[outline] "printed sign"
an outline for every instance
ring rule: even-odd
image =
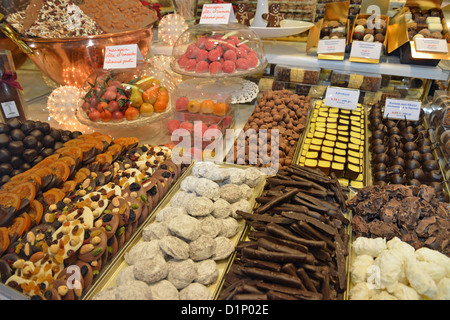
[[[354,110],[356,109],[359,101],[360,91],[355,89],[350,89],[335,87],[328,87],[326,93],[324,104],[329,107],[337,107],[335,108]]]
[[[104,69],[115,69],[136,68],[138,60],[143,60],[142,55],[136,43],[135,44],[127,45],[110,46],[105,48]]]
[[[419,101],[415,101],[395,99],[386,99],[384,114],[384,118],[395,119],[404,119],[412,121],[416,121],[419,120],[422,103]]]
[[[319,54],[343,53],[345,52],[346,43],[346,39],[329,39],[325,40],[319,40],[317,52]]]
[[[416,50],[419,51],[433,52],[442,53],[448,53],[448,48],[447,41],[444,39],[421,38],[420,38],[416,38],[415,41]]]
[[[219,4],[204,4],[202,8],[201,18],[200,19],[199,24],[227,24],[236,20],[231,3],[221,3]]]
[[[351,50],[350,55],[351,57],[368,59],[375,60],[379,60],[381,55],[382,43],[378,42],[353,41]]]

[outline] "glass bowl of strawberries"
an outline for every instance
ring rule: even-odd
[[[262,71],[267,66],[267,61],[264,53],[262,41],[257,34],[248,27],[237,23],[232,23],[228,24],[201,24],[195,25],[187,29],[178,39],[174,45],[172,53],[171,67],[174,72],[187,76],[194,77],[241,77]]]

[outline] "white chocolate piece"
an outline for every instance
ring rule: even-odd
[[[356,25],[354,31],[355,32],[359,32],[364,34],[365,30],[365,27],[362,25]]]
[[[373,42],[374,40],[374,36],[370,34],[366,34],[363,39],[363,41],[368,42]]]
[[[427,24],[436,23],[441,23],[441,18],[439,17],[434,17],[430,16],[426,18],[426,22]]]
[[[443,31],[443,27],[441,23],[431,23],[428,25],[428,29],[429,29],[431,33],[437,32],[441,32]]]
[[[332,29],[332,33],[334,32],[338,32],[345,33],[345,27],[343,26],[339,26],[341,27],[337,27]]]

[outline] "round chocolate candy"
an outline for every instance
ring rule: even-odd
[[[374,41],[377,42],[384,42],[385,38],[385,36],[383,35],[384,34],[378,33],[374,36]]]
[[[353,40],[357,40],[359,41],[363,40],[364,36],[362,33],[358,32],[354,32],[353,35]]]
[[[363,41],[369,42],[373,42],[374,40],[374,36],[370,34],[368,34],[363,37]]]
[[[375,30],[370,28],[366,28],[364,32],[364,34],[372,34],[372,36],[375,32]]]

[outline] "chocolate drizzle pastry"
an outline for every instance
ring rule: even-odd
[[[350,222],[343,214],[345,201],[345,197],[334,178],[330,178],[319,171],[291,164],[286,170],[281,170],[276,176],[268,178],[263,194],[255,200],[261,205],[252,213],[237,211],[251,227],[248,236],[249,240],[241,241],[236,248],[237,257],[225,278],[223,290],[219,296],[220,300],[246,300],[250,299],[273,300],[342,300],[347,285],[346,258],[348,254],[349,239],[346,229]]]
[[[383,237],[388,240],[397,237],[411,245],[417,250],[422,247],[433,249],[450,256],[449,236],[450,232],[450,221],[448,204],[439,201],[434,188],[426,185],[417,186],[407,186],[391,184],[383,187],[375,185],[361,189],[348,203],[355,213],[352,222],[353,233],[357,236],[372,238]]]

